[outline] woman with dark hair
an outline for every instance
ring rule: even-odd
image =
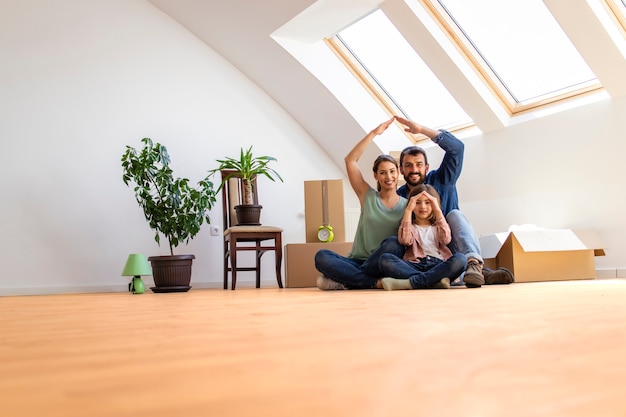
[[[382,123],[363,138],[344,158],[347,173],[350,183],[360,202],[361,211],[352,249],[346,258],[330,250],[322,249],[315,254],[315,268],[323,274],[317,281],[318,289],[325,290],[382,288],[382,276],[378,263],[379,254],[388,252],[402,256],[405,248],[397,244],[396,232],[404,213],[407,200],[397,194],[399,170],[397,161],[389,155],[381,155],[376,158],[373,167],[373,174],[377,184],[377,189],[372,188],[364,178],[358,165],[358,161],[367,147],[377,135],[381,135],[394,121],[394,118]]]
[[[402,257],[390,253],[380,254],[379,263],[382,272],[389,277],[382,279],[382,285],[387,290],[414,289],[431,288],[436,285],[440,288],[449,288],[451,282],[464,272],[467,264],[466,257],[460,253],[453,254],[447,246],[451,240],[451,231],[441,208],[441,201],[438,193],[433,186],[421,183],[415,186],[410,190],[409,199],[398,232],[398,241],[407,248]]]

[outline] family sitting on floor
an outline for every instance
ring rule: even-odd
[[[326,290],[383,288],[387,290],[437,288],[448,288],[452,285],[464,285],[469,288],[476,288],[486,284],[509,284],[514,282],[513,274],[505,268],[492,269],[484,268],[478,241],[470,223],[459,209],[456,183],[461,173],[465,145],[448,131],[431,129],[404,118],[396,116],[380,124],[365,136],[344,158],[350,183],[360,202],[361,212],[352,248],[347,258],[327,249],[322,249],[315,254],[315,268],[322,274],[317,280],[318,289]],[[401,123],[409,133],[426,135],[446,152],[439,169],[429,170],[426,152],[418,146],[407,147],[401,153],[399,162],[389,155],[381,155],[374,161],[373,172],[377,185],[376,191],[365,180],[357,162],[367,147],[377,135],[381,135],[395,121]],[[398,189],[398,176],[401,172],[406,183]]]

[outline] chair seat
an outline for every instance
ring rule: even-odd
[[[231,233],[272,233],[283,232],[282,228],[271,226],[265,226],[261,225],[257,226],[251,225],[240,225],[236,226],[232,226],[224,231],[224,236],[228,235]]]

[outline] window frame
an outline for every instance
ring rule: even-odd
[[[474,46],[443,8],[437,0],[417,0],[437,23],[459,52],[510,116],[519,115],[544,108],[563,101],[593,94],[604,90],[599,81],[587,82],[580,86],[574,86],[568,90],[557,94],[549,93],[534,100],[517,102]]]
[[[601,3],[607,11],[609,15],[616,25],[620,31],[623,37],[626,39],[626,4],[620,0],[600,0]],[[618,4],[620,2],[621,6]]]
[[[324,42],[362,86],[383,109],[390,117],[397,115],[408,116],[389,94],[384,90],[359,60],[341,40],[335,34],[332,38],[324,38]],[[468,131],[477,127],[473,121],[468,123],[440,126],[435,127],[438,129],[442,129],[457,133]],[[416,144],[431,140],[425,135],[418,135],[407,132],[402,129],[403,133],[412,143]]]
[[[383,109],[389,116],[400,115],[407,116],[404,112],[389,95],[375,80],[362,64],[342,42],[334,36],[331,38],[325,38],[324,42],[346,67],[362,86]],[[407,132],[402,129],[404,135],[414,144],[416,144],[430,140],[430,138],[424,135],[417,135]],[[439,128],[457,132],[474,127],[474,123],[471,123],[460,126],[439,127]]]
[[[517,102],[489,66],[471,42],[442,7],[437,0],[415,0],[420,4],[447,37],[501,106],[507,112],[510,117],[545,109],[557,104],[598,93],[605,90],[597,79],[592,81],[574,86],[569,89],[556,94],[550,93],[526,102]],[[384,110],[388,115],[402,114],[402,110],[384,90],[379,85],[347,47],[335,35],[323,39],[325,43],[365,89]],[[477,126],[472,122],[457,126],[444,126],[438,127],[454,132],[461,132],[473,129]],[[404,133],[415,144],[429,139],[425,136],[421,137]],[[626,18],[619,21],[626,27]],[[607,5],[613,0],[601,0]]]

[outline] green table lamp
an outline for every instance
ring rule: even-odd
[[[129,292],[136,294],[142,294],[145,290],[144,284],[141,279],[141,276],[147,276],[152,275],[151,267],[145,255],[141,254],[130,254],[123,269],[122,276],[133,276],[133,278],[129,284]]]

